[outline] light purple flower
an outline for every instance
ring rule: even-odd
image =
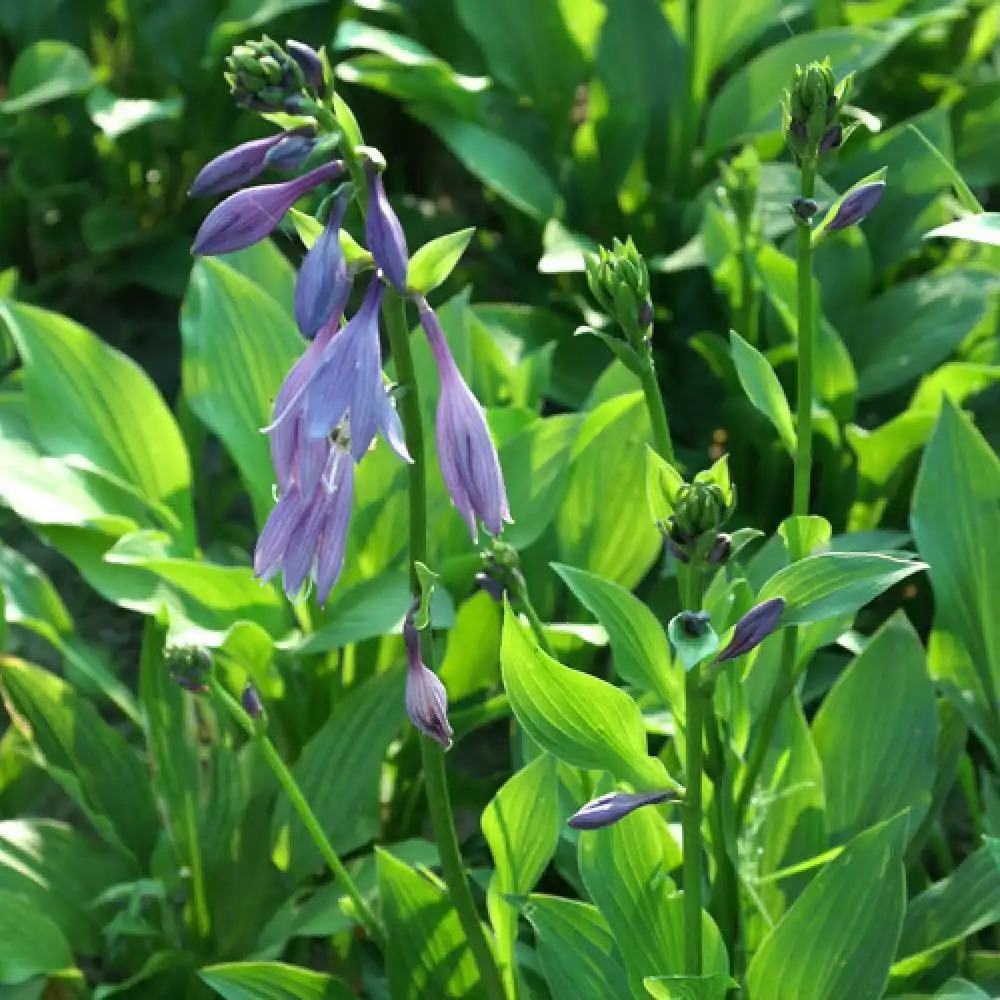
[[[275,135],[243,143],[227,151],[205,164],[194,180],[188,192],[190,197],[210,196],[230,191],[247,183],[259,175],[265,167],[268,154],[289,137],[286,133],[279,133]]]
[[[376,265],[394,288],[405,294],[409,255],[402,226],[387,197],[381,174],[370,162],[366,168],[370,192],[369,204],[366,222],[366,239]]]
[[[874,181],[860,186],[850,193],[841,204],[832,220],[825,228],[829,231],[836,231],[844,229],[861,221],[872,211],[881,199],[886,189],[885,181]]]
[[[716,662],[723,662],[743,655],[749,652],[766,639],[777,627],[785,606],[785,600],[781,598],[774,598],[763,602],[753,608],[736,623],[732,637],[726,647],[716,656]]]
[[[452,744],[453,732],[447,716],[447,693],[442,681],[422,662],[419,633],[415,626],[412,609],[404,621],[403,634],[408,663],[405,691],[405,706],[408,717],[414,726],[423,733],[436,741],[447,751]]]
[[[342,195],[335,200],[325,227],[305,256],[297,277],[294,296],[295,318],[303,335],[311,339],[324,324],[341,308],[351,288],[351,280],[339,239],[339,232],[349,200]]]
[[[344,167],[342,161],[331,161],[293,180],[246,189],[231,195],[213,209],[202,223],[191,251],[198,255],[212,256],[243,249],[267,237],[278,225],[286,213],[298,199],[311,189],[342,174]]]
[[[301,491],[297,482],[280,496],[259,537],[254,556],[254,574],[265,582],[282,573],[284,590],[289,599],[296,599],[307,579],[315,583],[317,602],[324,605],[342,569],[347,540],[354,488],[354,462],[346,448],[338,441],[330,446],[325,467],[312,492]]]
[[[568,820],[568,825],[578,830],[593,830],[612,825],[639,808],[651,804],[661,803],[675,797],[675,793],[669,790],[636,793],[614,792],[603,795],[589,802]]]
[[[494,538],[500,534],[504,521],[510,521],[509,508],[499,459],[486,422],[484,411],[459,372],[437,318],[424,298],[418,298],[420,318],[436,361],[441,385],[436,418],[436,441],[439,463],[445,483],[453,502],[467,524],[474,541],[478,539],[477,517]]]
[[[399,418],[386,391],[382,375],[379,333],[379,310],[384,287],[377,275],[372,281],[360,308],[353,318],[326,346],[312,373],[299,391],[292,396],[283,410],[276,409],[276,418],[270,429],[278,428],[284,421],[299,419],[307,437],[314,440],[327,438],[345,420],[349,430],[350,450],[355,461],[360,461],[380,431],[395,452],[405,461],[410,461]]]

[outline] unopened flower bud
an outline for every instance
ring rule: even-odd
[[[719,533],[706,558],[707,563],[717,565],[727,562],[732,550],[732,545],[731,536],[725,533]]]
[[[885,191],[886,185],[884,181],[875,181],[860,186],[852,191],[844,200],[839,207],[834,217],[826,227],[828,231],[835,231],[844,229],[861,221],[871,212],[881,199]]]
[[[259,694],[252,682],[248,682],[244,688],[240,699],[242,708],[252,719],[257,720],[263,717],[264,713],[264,707]]]
[[[268,151],[265,160],[265,166],[282,172],[293,172],[299,169],[317,144],[317,138],[303,134],[289,134]]]
[[[259,175],[268,163],[269,156],[289,138],[283,132],[272,136],[243,143],[223,153],[206,164],[197,175],[188,192],[189,197],[204,197],[231,191],[246,184]]]
[[[810,220],[818,210],[818,204],[814,199],[810,198],[796,197],[792,203],[792,210],[795,216],[804,221]]]
[[[369,160],[366,169],[370,192],[370,197],[366,223],[366,236],[369,250],[373,255],[375,263],[392,286],[401,293],[405,293],[409,256],[402,226],[386,195],[381,172],[376,164]]]
[[[614,319],[622,329],[630,343],[635,347],[652,320],[652,306],[650,300],[650,282],[647,267],[630,236],[624,243],[615,238],[610,251],[601,247],[596,255],[588,255],[585,262],[588,285],[600,307]]]
[[[414,726],[424,734],[439,743],[446,751],[451,747],[453,732],[447,714],[447,693],[442,681],[422,662],[419,633],[414,624],[412,612],[404,620],[403,634],[408,663],[405,691],[405,706],[407,715]]]
[[[843,127],[838,122],[828,128],[823,135],[818,148],[820,155],[828,153],[838,148],[841,144],[843,140]]]
[[[674,514],[675,526],[683,535],[695,540],[708,531],[717,531],[731,514],[726,496],[721,486],[716,483],[697,481],[687,484],[678,491]]]
[[[502,582],[486,572],[480,571],[475,576],[475,582],[480,589],[489,595],[494,602],[501,603],[506,593],[506,588]]]
[[[595,830],[614,824],[632,812],[646,805],[661,803],[675,797],[671,790],[635,793],[617,792],[605,794],[589,802],[568,820],[568,825],[579,830]]]
[[[299,66],[307,84],[320,98],[325,97],[326,91],[323,62],[318,52],[309,45],[295,40],[290,39],[285,42],[285,51]]]
[[[181,645],[165,647],[163,655],[164,662],[174,681],[185,690],[198,694],[206,692],[208,688],[206,681],[211,671],[212,662],[210,652],[205,647]]]
[[[687,635],[692,638],[700,638],[706,634],[710,626],[711,621],[710,616],[706,611],[682,611],[678,617],[679,622],[682,628]]]
[[[294,314],[302,334],[308,339],[312,339],[323,325],[337,312],[342,309],[350,290],[351,280],[339,239],[340,229],[349,200],[342,192],[334,202],[326,224],[304,258],[296,280],[294,296]]]
[[[731,640],[716,658],[716,662],[724,662],[743,655],[751,651],[775,631],[785,607],[784,598],[773,598],[754,607],[736,623]]]

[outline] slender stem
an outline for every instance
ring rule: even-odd
[[[474,958],[487,996],[492,1000],[505,1000],[505,993],[490,946],[483,929],[467,879],[455,827],[446,774],[444,751],[436,742],[421,734],[420,745],[429,811],[440,855],[442,873]],[[411,588],[417,594],[419,585],[414,563],[427,561],[426,484],[424,441],[417,384],[409,341],[404,300],[389,290],[384,301],[383,310],[397,381],[400,387],[399,409],[408,451],[412,459],[409,472],[409,504],[410,524],[409,555]],[[423,658],[428,668],[433,670],[433,650],[430,643],[424,643]]]
[[[554,659],[556,655],[546,633],[545,626],[531,600],[525,579],[519,569],[515,569],[510,575],[510,582],[517,604],[525,615],[540,647],[545,654]]]
[[[815,314],[813,296],[811,229],[802,223],[797,230],[798,336],[798,347],[796,417],[797,445],[794,473],[793,514],[799,516],[808,514],[812,466],[812,407],[814,392],[814,368]],[[813,168],[804,164],[801,177],[803,198],[812,198],[815,175]]]
[[[646,364],[640,370],[640,379],[651,424],[654,444],[657,453],[672,465],[676,465],[676,461],[667,416],[652,357],[650,352]]]
[[[745,244],[739,253],[740,281],[740,304],[737,322],[739,332],[751,345],[756,345],[759,338],[759,321],[760,301],[750,260],[750,250]],[[744,243],[747,237],[743,235]]]
[[[210,918],[206,896],[201,854],[198,836],[194,798],[193,792],[189,790],[184,796],[184,815],[189,851],[188,863],[190,867],[193,895],[193,910],[196,934],[200,940],[207,941],[210,934]]]
[[[725,723],[717,719],[705,719],[705,727],[707,739],[706,773],[713,785],[713,807],[709,815],[716,866],[716,882],[712,891],[713,911],[724,940],[735,944],[739,935],[739,894],[734,855],[731,851],[732,815],[730,808],[732,801],[732,790],[726,778],[725,750],[718,730]],[[712,696],[705,692],[706,702]]]
[[[233,718],[259,746],[266,761],[276,777],[337,881],[353,903],[357,916],[374,942],[384,951],[385,941],[383,933],[369,905],[341,861],[293,776],[278,753],[273,743],[215,677],[211,675],[208,682],[213,693]]]

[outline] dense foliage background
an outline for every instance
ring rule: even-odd
[[[799,180],[781,134],[780,101],[796,64],[829,55],[838,77],[857,73],[849,104],[859,126],[821,175],[815,197],[822,206],[883,165],[888,191],[870,218],[817,248],[819,348],[812,511],[819,550],[914,554],[930,565],[851,613],[805,627],[808,669],[773,742],[736,861],[745,916],[741,963],[756,952],[746,992],[753,999],[1000,995],[1000,872],[991,853],[1000,834],[1000,576],[992,550],[1000,533],[999,241],[926,237],[965,213],[956,169],[986,210],[1000,211],[1000,2],[705,0],[355,0],[0,0],[0,584],[6,624],[0,668],[0,997],[318,996],[478,996],[478,979],[434,869],[417,742],[404,717],[399,626],[407,609],[405,472],[380,444],[361,468],[346,572],[325,610],[254,581],[248,556],[274,497],[264,427],[279,383],[303,346],[291,316],[294,270],[304,251],[290,222],[273,240],[222,258],[192,259],[190,244],[208,206],[186,196],[199,167],[226,148],[269,132],[267,123],[234,107],[221,75],[231,45],[264,32],[326,46],[339,91],[390,166],[385,179],[412,249],[438,235],[475,225],[468,253],[433,298],[464,375],[490,415],[515,517],[506,534],[560,662],[624,686],[638,701],[652,749],[673,774],[680,766],[669,702],[642,684],[643,664],[677,669],[661,628],[679,608],[675,568],[647,511],[645,446],[651,432],[638,381],[598,337],[573,335],[580,324],[611,332],[586,290],[583,254],[630,233],[651,269],[656,363],[680,462],[692,474],[727,453],[739,503],[730,527],[764,532],[719,578],[708,609],[723,634],[788,560],[778,529],[789,513],[793,466],[778,429],[749,399],[727,335],[733,327],[764,355],[794,400],[796,345],[793,201]],[[510,716],[500,678],[504,611],[473,584],[482,563],[435,472],[431,472],[431,558],[441,580],[431,613],[458,744],[447,759],[466,862],[525,998],[641,996],[648,969],[627,942],[668,912],[667,898],[603,881],[616,863],[651,883],[680,866],[677,843],[634,824],[588,853],[562,821],[603,785],[599,774],[541,751]],[[391,935],[387,962],[355,934],[355,922],[257,750],[212,702],[173,687],[162,664],[164,640],[207,646],[233,692],[251,678],[267,702],[270,735]],[[743,702],[726,705],[737,769],[774,679],[780,644],[769,641],[739,668]],[[793,904],[823,897],[829,904],[795,927]],[[282,972],[237,963],[281,961],[323,973]],[[418,375],[434,371],[424,343],[415,344]],[[855,876],[832,859],[849,843]],[[512,848],[497,829],[525,830]],[[434,390],[421,399],[432,426]]]

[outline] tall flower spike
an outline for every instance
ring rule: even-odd
[[[379,339],[379,312],[384,286],[377,276],[372,280],[361,307],[344,329],[329,342],[314,372],[283,409],[277,413],[269,431],[289,420],[301,419],[306,435],[312,439],[325,439],[346,417],[350,426],[350,449],[355,461],[360,461],[380,431],[396,454],[405,461],[410,461],[399,418],[386,391],[381,370],[381,349]]]
[[[189,197],[205,197],[231,191],[248,183],[259,175],[267,165],[267,159],[272,150],[294,137],[287,133],[279,134],[243,143],[223,153],[206,164],[197,175],[188,191]],[[296,136],[299,140],[306,141],[305,136]]]
[[[366,239],[376,265],[395,289],[405,294],[409,255],[402,226],[386,195],[381,173],[370,160],[365,164],[370,193],[366,224]]]
[[[500,535],[504,521],[510,521],[509,508],[499,459],[486,422],[484,411],[459,372],[437,318],[423,297],[418,299],[421,323],[427,336],[437,365],[441,386],[436,418],[436,440],[439,462],[444,480],[453,502],[467,524],[474,541],[478,539],[477,517],[493,537]]]
[[[408,664],[405,692],[405,707],[408,716],[413,725],[423,733],[438,742],[446,751],[451,747],[453,732],[447,716],[447,693],[442,681],[422,662],[419,632],[415,626],[411,609],[404,622],[403,634]]]
[[[294,296],[294,309],[296,321],[304,336],[311,339],[336,311],[350,289],[351,280],[339,239],[339,232],[349,201],[342,193],[334,202],[325,227],[305,256],[297,277]]]
[[[276,184],[264,185],[235,193],[216,206],[203,222],[195,239],[192,252],[198,255],[213,256],[246,248],[267,237],[278,225],[295,202],[311,189],[342,174],[344,169],[342,161],[334,161],[316,168],[296,179]]]

